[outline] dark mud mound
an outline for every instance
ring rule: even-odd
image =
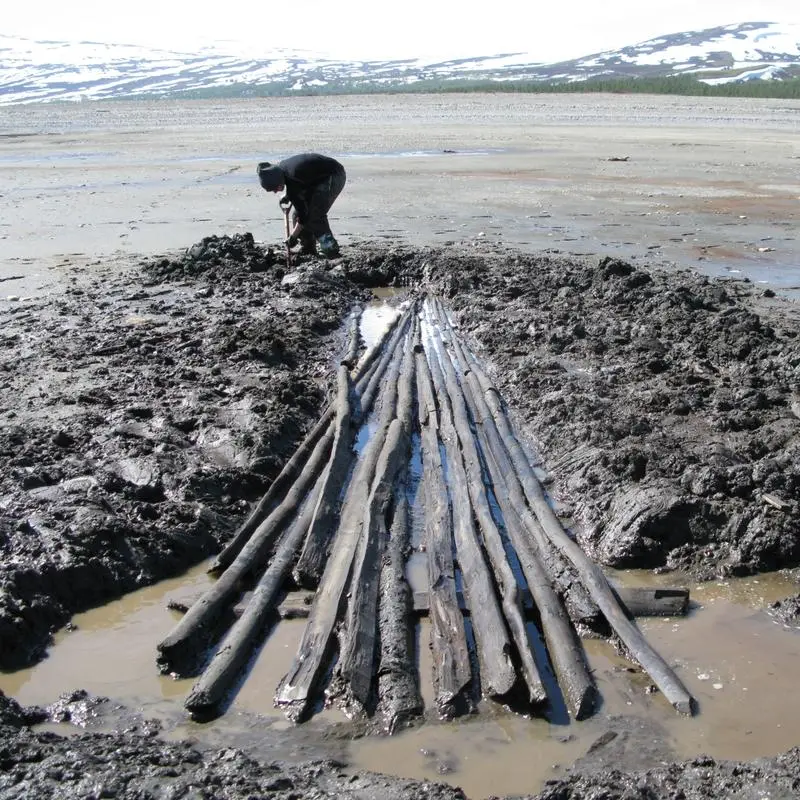
[[[789,597],[771,604],[767,610],[770,615],[779,622],[785,625],[797,628],[800,628],[800,594]]]
[[[5,319],[0,340],[3,355],[0,389],[8,405],[0,435],[0,668],[12,668],[41,656],[51,630],[64,624],[73,613],[179,572],[217,550],[273,478],[319,412],[328,391],[333,360],[344,344],[343,320],[354,304],[371,296],[320,262],[302,264],[289,277],[276,269],[269,251],[256,246],[249,235],[206,239],[179,258],[150,261],[127,273],[75,274],[65,294],[17,309]]]
[[[800,750],[795,749],[774,758],[767,758],[745,763],[740,762],[718,761],[706,756],[700,756],[688,762],[673,764],[639,773],[628,773],[615,770],[608,770],[586,775],[577,775],[565,780],[549,781],[544,791],[526,800],[586,800],[600,798],[611,800],[652,800],[656,798],[672,798],[683,800],[706,800],[710,798],[737,798],[744,800],[767,797],[771,800],[795,800],[800,790]]]
[[[601,563],[619,567],[672,567],[689,569],[701,576],[745,574],[795,565],[800,561],[800,495],[798,378],[800,374],[800,322],[792,304],[764,298],[749,284],[706,279],[689,272],[651,271],[608,258],[598,263],[582,263],[501,252],[470,256],[441,253],[429,259],[424,274],[447,295],[459,325],[473,338],[484,358],[493,363],[502,394],[523,420],[553,480],[551,490],[572,516],[584,547]]]
[[[25,710],[0,693],[0,796],[6,800],[97,798],[114,798],[118,800],[155,800],[159,798],[211,798],[222,800],[249,800],[254,797],[284,800],[339,798],[358,800],[412,800],[423,797],[433,800],[458,800],[465,797],[462,792],[449,786],[388,778],[370,773],[347,774],[340,763],[331,760],[296,764],[260,763],[234,748],[204,751],[187,743],[169,743],[159,739],[155,727],[144,734],[128,727],[128,732],[115,734],[77,732],[67,738],[51,733],[37,733],[28,726],[31,721],[39,721],[39,710]],[[67,704],[76,721],[80,720],[81,698],[74,698]],[[52,718],[63,722],[56,713]]]

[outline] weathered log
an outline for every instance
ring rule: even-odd
[[[241,583],[247,575],[263,566],[277,538],[292,517],[323,469],[334,438],[334,428],[329,425],[324,435],[316,444],[306,464],[280,504],[261,522],[233,561],[217,580],[158,645],[159,656],[158,661],[161,671],[180,671],[180,667],[207,637],[216,619],[239,591]],[[392,351],[387,348],[375,372],[371,376],[359,409],[360,414],[371,405],[382,369],[391,361]],[[403,330],[412,315],[408,311],[401,321],[399,331]],[[390,346],[398,341],[399,335],[390,337]]]
[[[294,569],[293,574],[298,584],[307,588],[313,588],[317,586],[325,568],[332,537],[335,532],[337,516],[339,512],[341,491],[350,471],[345,465],[345,460],[343,456],[340,470],[332,474],[332,482],[321,503]],[[397,351],[399,344],[412,318],[413,306],[403,316],[401,322],[394,330],[374,372],[370,375],[356,398],[352,416],[354,421],[351,438],[357,434],[357,425],[363,421],[372,406],[384,373]]]
[[[396,503],[386,557],[380,571],[379,584],[379,606],[380,654],[378,672],[378,706],[385,731],[392,734],[422,715],[424,706],[419,687],[413,644],[412,594],[404,571],[410,545],[409,515],[408,502],[401,494]]]
[[[515,683],[515,671],[511,656],[511,645],[490,572],[484,560],[472,512],[467,474],[461,455],[457,433],[441,367],[435,353],[429,353],[428,362],[439,402],[440,414],[440,436],[445,447],[452,500],[454,535],[468,605],[470,609],[478,655],[481,686],[488,696],[501,696],[507,694]]]
[[[632,587],[617,587],[612,588],[624,610],[633,617],[659,616],[663,617],[682,616],[687,613],[689,606],[689,590],[684,588]]]
[[[514,547],[531,594],[539,611],[543,633],[558,681],[573,717],[579,720],[591,715],[595,707],[597,692],[578,636],[560,599],[554,589],[537,553],[537,544],[541,547],[543,535],[538,522],[527,507],[521,485],[486,404],[475,375],[467,370],[464,375],[466,397],[486,459],[486,463],[498,503],[501,509],[509,537]],[[464,365],[464,353],[455,335],[451,341],[460,362]]]
[[[557,592],[563,599],[570,617],[574,624],[592,629],[597,627],[598,621],[602,615],[597,605],[591,598],[571,562],[552,545],[548,539],[539,543],[538,556]],[[449,341],[451,334],[459,341],[455,328],[440,298],[434,296],[427,305],[430,315],[441,327],[443,337]]]
[[[432,675],[435,705],[440,717],[447,718],[455,716],[462,707],[470,708],[468,689],[471,679],[471,669],[463,617],[458,604],[453,556],[453,523],[438,438],[439,423],[431,375],[424,349],[420,348],[416,354],[418,411],[421,434],[421,451],[423,471],[423,499],[425,511],[425,525],[424,544],[426,550],[429,593],[426,597],[426,610],[429,602],[431,627],[430,646],[433,660]]]
[[[648,642],[625,612],[602,570],[589,559],[583,551],[567,534],[550,506],[504,410],[497,390],[472,356],[469,364],[480,382],[485,397],[521,482],[527,501],[552,544],[572,562],[586,587],[613,629],[634,660],[638,662],[671,704],[682,714],[692,714],[695,706],[694,700],[676,674]]]
[[[348,345],[346,353],[342,363],[352,370],[355,368],[358,362],[358,355],[360,348],[361,341],[360,332],[360,324],[362,315],[362,311],[360,308],[352,314],[349,325],[348,341]]]
[[[503,612],[516,645],[531,704],[541,704],[548,698],[540,674],[534,659],[532,647],[523,613],[521,591],[508,559],[502,537],[492,514],[486,490],[478,449],[470,425],[464,388],[460,384],[450,356],[439,334],[439,328],[434,328],[433,333],[437,352],[444,371],[445,385],[449,398],[468,482],[469,494],[474,512],[478,521],[484,546],[489,558],[500,593]]]
[[[335,415],[335,408],[331,403],[318,421],[305,437],[268,489],[230,540],[216,558],[208,571],[214,573],[221,572],[230,565],[266,515],[271,511],[288,490],[292,482],[296,480],[317,443],[329,430]],[[352,378],[358,392],[363,391],[371,374],[370,370],[374,365],[384,346],[405,316],[399,315],[388,327],[373,348],[366,352],[355,369]]]
[[[374,683],[377,630],[377,616],[380,567],[388,535],[387,517],[393,497],[395,482],[403,465],[407,464],[410,444],[414,365],[413,338],[408,337],[397,387],[396,417],[391,423],[375,471],[351,574],[349,595],[344,624],[340,630],[339,658],[334,673],[331,693],[335,693],[337,685],[342,687],[343,701],[350,713],[366,711]]]
[[[631,617],[664,617],[683,616],[687,613],[690,603],[690,592],[687,588],[665,587],[624,587],[611,585],[624,609]],[[280,619],[303,619],[308,617],[314,593],[310,591],[298,591],[288,595],[276,609]],[[428,591],[415,591],[412,598],[412,612],[419,616],[428,616],[430,605]],[[171,598],[167,603],[167,608],[184,614],[196,598]],[[529,591],[526,587],[523,591],[523,608],[528,619],[533,619],[538,616]],[[243,614],[252,593],[246,592],[239,603],[233,607],[232,613],[236,619]],[[462,592],[457,591],[451,608],[458,608],[462,614],[469,614]]]
[[[347,365],[340,365],[337,377],[336,413],[332,456],[325,470],[307,499],[302,510],[281,541],[269,566],[258,583],[246,607],[236,623],[231,628],[185,702],[185,707],[195,715],[212,714],[221,704],[264,633],[269,616],[274,613],[277,599],[300,544],[308,530],[315,512],[330,480],[330,471],[337,469],[341,451],[350,449],[350,380]]]
[[[355,469],[347,489],[340,517],[339,530],[324,571],[298,651],[287,675],[283,678],[275,696],[276,705],[285,708],[288,718],[298,721],[305,717],[312,694],[320,678],[329,653],[333,629],[342,609],[355,551],[364,521],[364,513],[378,460],[396,409],[397,385],[401,363],[401,358],[394,358],[389,370],[381,398],[378,425]]]

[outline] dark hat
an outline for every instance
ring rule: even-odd
[[[267,191],[273,191],[285,185],[285,177],[283,172],[279,166],[273,165],[269,162],[260,162],[257,168],[257,172],[261,186]]]

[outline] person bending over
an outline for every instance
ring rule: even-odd
[[[290,202],[293,209],[291,229],[286,243],[291,248],[300,243],[302,253],[315,255],[319,244],[320,253],[325,257],[331,258],[339,256],[339,246],[331,231],[327,213],[346,184],[345,168],[336,159],[316,153],[302,153],[283,160],[276,164],[264,161],[258,164],[257,172],[261,186],[267,191],[277,193],[285,190],[285,195],[280,201],[281,207]]]

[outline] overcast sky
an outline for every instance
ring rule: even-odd
[[[259,0],[223,0],[210,4],[203,0],[128,0],[121,3],[99,0],[4,0],[0,33],[34,39],[76,40],[139,44],[178,49],[193,49],[215,40],[228,40],[256,54],[282,47],[353,59],[431,56],[487,55],[503,52],[527,52],[537,61],[553,61],[620,47],[665,34],[745,21],[800,22],[800,0],[567,0],[491,2],[471,3],[466,0],[404,0],[386,5],[378,0]]]

